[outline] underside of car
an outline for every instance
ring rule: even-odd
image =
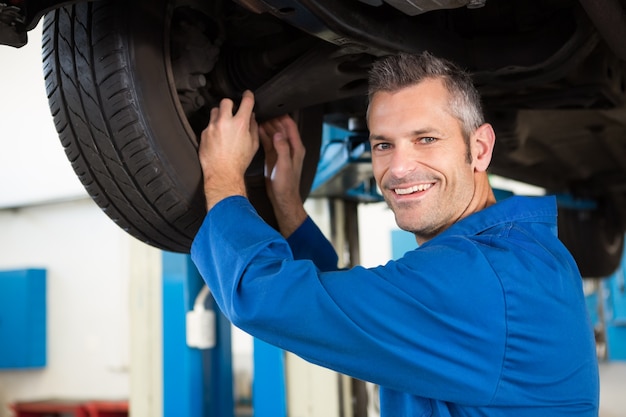
[[[252,89],[257,97],[256,114],[261,120],[289,112],[298,118],[307,146],[306,174],[301,189],[303,197],[309,193],[319,155],[321,128],[323,122],[350,130],[358,141],[367,139],[365,120],[368,68],[377,58],[400,51],[419,52],[426,50],[456,62],[471,73],[482,96],[487,120],[494,126],[498,138],[491,173],[545,188],[548,193],[568,197],[559,209],[559,234],[578,262],[584,277],[603,277],[614,271],[622,257],[626,220],[626,14],[621,0],[412,0],[114,0],[82,1],[6,0],[0,3],[0,43],[19,47],[44,13],[44,70],[51,109],[62,142],[75,171],[95,201],[125,230],[147,243],[166,250],[186,252],[204,216],[200,166],[196,159],[197,137],[208,121],[209,111],[222,97],[238,98],[245,89]],[[273,222],[263,187],[261,156],[249,167],[249,193],[260,213]]]

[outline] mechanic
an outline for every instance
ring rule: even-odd
[[[337,270],[337,258],[328,241],[306,213],[298,192],[304,149],[294,121],[286,116],[258,125],[253,114],[254,95],[245,91],[237,112],[228,98],[211,111],[211,120],[202,135],[199,154],[203,172],[208,214],[192,245],[192,257],[223,312],[236,325],[252,335],[330,369],[379,385],[382,416],[598,416],[599,386],[595,344],[584,301],[581,277],[572,257],[556,236],[556,204],[553,197],[511,197],[496,204],[487,173],[496,137],[491,126],[483,120],[480,99],[468,74],[452,63],[425,53],[418,55],[401,54],[376,61],[370,73],[368,120],[374,177],[400,228],[414,233],[419,246],[400,259],[378,267]],[[244,173],[261,142],[266,154],[266,178],[280,233],[262,221],[246,198]]]

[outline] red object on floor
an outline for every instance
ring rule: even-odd
[[[85,403],[85,406],[88,412],[88,417],[124,417],[128,416],[128,401],[119,401],[115,402],[111,401],[90,401]]]
[[[41,400],[43,401],[22,402],[18,402],[10,406],[16,412],[15,417],[55,417],[63,415],[64,417],[66,415],[74,417],[88,417],[87,410],[85,407],[83,402],[71,400]]]
[[[53,400],[48,400],[25,402],[18,402],[10,405],[15,413],[15,417],[100,417],[128,417],[128,401],[113,401],[91,400],[85,401],[53,399]]]

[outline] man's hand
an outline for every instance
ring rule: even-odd
[[[261,124],[259,134],[265,153],[265,175],[268,195],[273,206],[281,234],[285,237],[291,235],[307,218],[299,191],[300,182],[305,152],[297,126],[291,117],[284,115]]]
[[[208,210],[224,198],[235,195],[246,196],[244,177],[245,172],[258,149],[259,143],[258,126],[253,115],[254,97],[252,91],[246,91],[243,95],[238,111],[233,115],[234,102],[229,99],[223,99],[218,107],[212,109],[210,115],[210,121],[206,129],[202,132],[199,150],[199,157],[203,172],[204,188]]]

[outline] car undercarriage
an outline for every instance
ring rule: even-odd
[[[0,4],[0,43],[22,46],[29,31],[45,13],[44,68],[53,115],[71,163],[95,201],[124,229],[145,242],[168,250],[187,251],[205,211],[200,188],[200,167],[194,159],[198,135],[208,120],[210,107],[224,97],[238,98],[246,88],[255,91],[258,117],[262,119],[289,112],[299,114],[309,149],[319,148],[320,124],[327,123],[352,131],[356,137],[366,137],[365,119],[368,68],[376,58],[399,51],[413,52],[428,51],[454,61],[470,71],[483,98],[486,117],[498,135],[491,173],[545,188],[546,192],[570,197],[559,212],[560,236],[573,253],[585,277],[606,276],[617,267],[622,255],[626,222],[626,44],[626,17],[623,0],[550,0],[538,2],[519,0],[290,0],[228,0],[40,1],[11,0]],[[308,194],[319,153],[312,150],[302,194]],[[250,168],[250,186],[263,194],[259,161]],[[259,196],[259,211],[268,204]]]

